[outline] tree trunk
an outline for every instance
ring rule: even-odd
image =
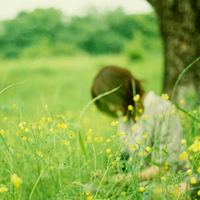
[[[156,12],[160,28],[161,34],[163,41],[165,57],[165,64],[164,85],[163,92],[168,93],[170,97],[176,81],[178,77],[184,69],[198,57],[200,56],[200,0],[148,0],[152,5]],[[195,94],[199,104],[200,102],[200,61],[199,61],[189,69],[182,77],[178,85],[175,95],[175,100],[176,104],[180,99],[185,99],[187,95]]]

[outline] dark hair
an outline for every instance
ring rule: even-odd
[[[116,111],[111,111],[108,106],[108,102],[114,105],[121,106],[123,109],[123,115],[126,115],[128,109],[128,105],[132,105],[135,109],[135,104],[133,100],[133,96],[138,93],[141,97],[144,93],[139,80],[135,79],[132,75],[128,70],[113,66],[107,66],[100,70],[96,77],[95,76],[94,82],[92,88],[92,94],[93,98],[97,97],[99,95],[109,91],[120,86],[121,86],[118,90],[95,101],[96,106],[102,111],[112,116],[117,116]]]

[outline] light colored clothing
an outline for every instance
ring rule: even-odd
[[[119,132],[123,132],[127,135],[119,137],[123,145],[124,152],[127,152],[132,157],[135,151],[138,153],[145,155],[144,154],[146,147],[150,147],[151,149],[147,157],[152,163],[163,164],[167,162],[170,166],[175,166],[176,170],[185,168],[187,161],[180,161],[179,156],[184,150],[184,146],[181,146],[182,134],[183,131],[181,123],[176,110],[173,106],[169,100],[165,100],[158,96],[154,94],[151,90],[146,96],[143,103],[144,111],[136,123],[131,116],[125,123],[122,116],[120,119],[119,124]],[[149,164],[146,159],[141,159],[140,163],[145,165]],[[137,145],[137,150],[133,150],[132,145]],[[141,142],[140,144],[136,144],[139,139]],[[147,138],[142,137],[147,133]]]

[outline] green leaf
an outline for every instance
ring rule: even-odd
[[[142,158],[151,164],[155,165],[159,167],[162,165],[160,164],[159,164],[146,158]]]
[[[80,133],[81,132],[78,132],[78,136],[79,144],[84,155],[86,160],[88,160],[88,159],[85,147],[83,142],[82,137]]]

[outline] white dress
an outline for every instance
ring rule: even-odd
[[[140,165],[143,164],[145,166],[153,163],[160,164],[168,163],[176,171],[185,169],[185,165],[187,164],[187,161],[180,161],[179,156],[184,150],[184,146],[181,146],[181,141],[183,137],[182,133],[183,131],[181,123],[178,115],[176,110],[173,106],[169,100],[165,100],[158,96],[154,94],[151,90],[146,96],[143,103],[144,111],[136,123],[133,118],[129,118],[126,122],[123,121],[123,117],[120,117],[119,124],[119,132],[122,133],[120,139],[123,145],[123,151],[127,153],[132,157],[136,158],[134,152],[140,155]],[[146,146],[151,148],[150,152],[146,151]],[[142,137],[147,134],[147,138]],[[133,148],[133,145],[135,145],[137,149]]]

